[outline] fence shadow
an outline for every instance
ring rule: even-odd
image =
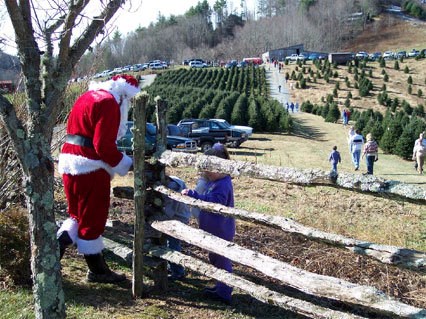
[[[259,157],[264,155],[275,150],[274,148],[254,148],[246,147],[248,148],[241,147],[237,150],[238,149],[228,149],[231,154],[239,155],[240,156],[244,156]]]

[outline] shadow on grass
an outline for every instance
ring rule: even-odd
[[[227,305],[219,301],[208,298],[203,293],[203,288],[213,285],[214,280],[206,280],[195,277],[188,277],[183,280],[170,283],[169,288],[166,294],[158,292],[153,294],[153,297],[166,300],[172,300],[175,305],[179,307],[185,307],[196,308],[202,310],[227,310],[233,313],[238,313],[243,315],[260,319],[290,318],[297,319],[304,319],[308,317],[295,314],[294,312],[287,311],[279,307],[263,303],[248,295],[234,290],[232,304]]]
[[[251,137],[250,140],[257,141],[271,141],[271,140],[270,138],[256,137],[258,138]]]
[[[328,141],[322,137],[326,135],[318,129],[318,128],[306,125],[306,121],[302,119],[298,118],[293,118],[294,122],[294,129],[292,135],[308,139],[314,139],[318,141]]]
[[[267,153],[271,152],[275,150],[274,148],[240,148],[237,150],[229,150],[230,153],[233,154],[241,156],[254,156],[254,157],[258,156],[262,156],[266,153]]]

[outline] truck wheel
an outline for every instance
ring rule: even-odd
[[[213,144],[210,142],[203,142],[201,145],[201,150],[203,153],[212,148]]]
[[[230,145],[230,147],[234,148],[238,148],[240,145],[241,144],[237,141],[233,141]]]

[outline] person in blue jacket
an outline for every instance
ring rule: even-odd
[[[204,175],[208,180],[208,182],[203,193],[199,193],[195,190],[185,189],[180,193],[187,195],[193,198],[209,202],[221,204],[230,207],[234,207],[234,198],[232,181],[230,176],[226,174],[214,172],[205,172]],[[199,227],[215,236],[219,237],[228,241],[233,241],[235,234],[235,219],[231,217],[226,217],[219,214],[201,210],[199,217]],[[212,298],[230,304],[231,300],[232,288],[221,282],[216,282],[215,286],[211,288],[205,288],[203,293]],[[214,253],[209,253],[209,257],[210,263],[216,267],[232,273],[232,262],[227,258]],[[223,159],[230,159],[229,153],[224,145],[217,143],[211,149],[205,152],[205,155],[216,156]]]

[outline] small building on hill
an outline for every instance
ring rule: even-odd
[[[284,61],[286,56],[290,56],[292,54],[298,54],[298,55],[303,52],[304,52],[304,44],[297,44],[299,45],[295,45],[284,48],[270,50],[268,53],[269,53],[269,57],[270,61],[275,60],[280,61]]]

